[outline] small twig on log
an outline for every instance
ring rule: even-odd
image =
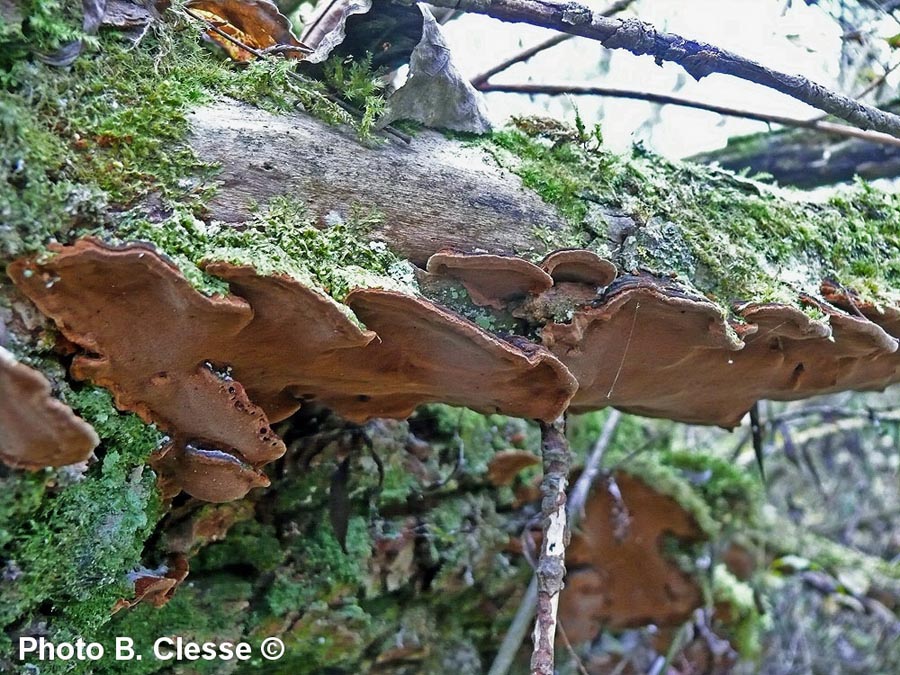
[[[871,128],[900,138],[900,116],[864,104],[828,89],[804,77],[775,71],[759,63],[713,45],[658,31],[653,26],[635,19],[606,18],[577,2],[554,2],[550,0],[431,0],[431,4],[485,15],[508,22],[522,22],[596,40],[609,49],[624,49],[638,55],[652,55],[657,62],[670,61],[678,64],[697,80],[713,73],[726,74],[776,90],[864,129]],[[408,4],[413,0],[393,0]]]
[[[477,88],[488,81],[493,76],[508,69],[515,64],[525,62],[539,53],[571,39],[576,36],[569,34],[559,34],[523,50],[472,78],[471,84]],[[636,0],[619,0],[601,12],[601,16],[612,16],[628,8]]]
[[[566,514],[566,489],[569,471],[571,467],[571,455],[565,433],[565,417],[561,416],[551,423],[541,422],[541,446],[543,463],[542,496],[543,538],[536,573],[538,588],[531,663],[531,675],[554,675],[554,648],[559,598],[565,575],[565,551],[568,540],[568,532]]]
[[[556,95],[584,95],[641,100],[662,105],[674,105],[713,112],[723,115],[792,127],[805,128],[829,134],[856,138],[871,142],[900,147],[900,138],[879,132],[862,130],[851,126],[814,119],[806,120],[750,111],[711,104],[670,95],[578,84],[537,84],[533,83],[513,84],[498,84],[486,83],[477,87],[483,94],[491,92]]]
[[[256,49],[230,35],[212,22],[187,7],[181,9],[193,19],[201,21],[219,36],[251,54],[258,59],[266,60],[270,54]],[[358,118],[362,118],[362,113],[333,94],[325,93],[323,95],[330,101],[350,114]],[[387,126],[382,131],[397,138],[407,144],[411,143],[412,137],[391,127]],[[292,71],[286,71],[291,78],[303,84],[309,84],[305,77]]]
[[[609,446],[622,415],[618,410],[612,409],[587,459],[583,470],[571,491],[571,498],[567,500],[566,509],[570,527],[574,526],[583,514],[584,506],[592,484],[599,473],[599,468],[606,450]],[[537,604],[537,578],[533,577],[521,601],[520,605],[489,670],[488,675],[506,675],[511,667],[521,644],[526,634]]]

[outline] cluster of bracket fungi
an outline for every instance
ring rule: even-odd
[[[710,300],[689,294],[671,281],[646,274],[617,276],[615,265],[586,250],[557,250],[538,266],[518,257],[441,251],[431,257],[422,278],[449,279],[464,286],[474,304],[508,313],[539,326],[536,339],[496,335],[422,296],[374,287],[351,290],[344,305],[287,275],[260,275],[253,268],[213,260],[204,265],[205,272],[229,283],[230,295],[209,297],[194,289],[180,271],[151,245],[137,243],[115,247],[87,238],[56,248],[50,257],[19,259],[7,268],[14,283],[57,325],[63,336],[84,350],[72,362],[71,375],[111,389],[117,406],[159,426],[172,440],[151,459],[167,495],[183,490],[205,501],[229,501],[269,482],[260,468],[286,451],[270,424],[287,418],[307,401],[316,401],[355,423],[378,417],[404,418],[422,403],[441,402],[493,413],[550,421],[567,409],[578,413],[612,405],[628,412],[695,423],[734,426],[758,399],[788,400],[848,389],[878,389],[900,380],[900,309],[864,304],[836,285],[823,283],[821,299],[805,298],[828,316],[819,322],[793,306],[745,303],[734,308],[742,323],[732,321]],[[40,456],[16,460],[20,466],[59,465]],[[564,321],[553,317],[562,299],[572,308]]]

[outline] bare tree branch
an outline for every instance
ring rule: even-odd
[[[527,61],[537,54],[571,39],[576,36],[569,34],[557,34],[537,44],[523,50],[472,78],[470,82],[474,86],[479,89],[492,77],[497,74],[506,70],[515,64]]]
[[[533,638],[534,645],[531,661],[531,671],[533,675],[554,675],[554,648],[559,598],[565,575],[565,552],[569,534],[566,515],[566,488],[571,462],[571,454],[565,434],[565,417],[560,417],[550,424],[541,422],[541,446],[543,461],[542,497],[543,537],[536,571],[537,587],[536,617]]]
[[[638,55],[652,55],[657,62],[670,61],[680,65],[697,80],[713,73],[727,74],[779,91],[864,129],[873,129],[900,138],[900,117],[862,103],[826,88],[801,76],[786,74],[766,67],[759,63],[709,44],[658,31],[652,26],[638,20],[607,18],[578,2],[559,3],[548,0],[432,0],[431,4],[485,15],[508,22],[522,22],[596,40],[609,49],[624,49]]]
[[[550,38],[523,50],[472,78],[471,84],[477,88],[495,75],[506,70],[515,64],[527,61],[537,54],[553,47],[574,37],[570,34],[557,34]],[[603,16],[612,16],[628,8],[636,0],[618,0],[600,14]]]
[[[806,128],[829,134],[855,138],[891,146],[900,147],[900,138],[875,131],[866,131],[850,126],[828,122],[821,119],[805,120],[714,105],[670,95],[657,94],[638,91],[578,84],[496,84],[486,83],[478,86],[479,91],[486,93],[496,92],[511,93],[557,95],[590,95],[641,100],[662,105],[675,105],[713,112],[718,114],[748,119],[791,127]]]
[[[575,484],[566,505],[569,528],[574,527],[583,515],[585,505],[591,486],[599,473],[600,465],[622,416],[620,411],[612,409],[585,463],[584,469]],[[534,614],[537,603],[537,577],[534,576],[522,599],[519,607],[490,668],[488,675],[506,675],[511,667],[517,652],[527,632],[528,626]]]

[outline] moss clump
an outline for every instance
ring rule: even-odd
[[[722,627],[742,658],[754,660],[758,659],[762,651],[761,639],[764,631],[771,627],[771,620],[762,614],[750,585],[740,581],[726,569],[725,565],[717,565],[713,568],[712,581],[712,600],[718,605],[717,612],[723,611],[726,615],[722,621]]]
[[[621,470],[643,481],[656,490],[671,497],[693,514],[701,528],[709,535],[718,535],[724,528],[730,532],[754,524],[759,516],[763,498],[762,487],[754,476],[708,452],[673,448],[673,423],[663,420],[648,420],[626,415],[621,418],[612,441],[604,456],[604,467],[608,470]],[[600,411],[570,417],[567,436],[577,459],[585,458],[599,436],[609,412]]]
[[[614,254],[617,263],[626,270],[646,269],[662,274],[676,274],[721,303],[744,300],[797,302],[797,291],[817,292],[820,280],[830,277],[884,302],[900,284],[900,196],[877,191],[862,182],[822,204],[800,200],[795,193],[776,190],[720,170],[667,160],[636,146],[631,157],[622,157],[579,141],[577,132],[549,134],[537,126],[520,123],[520,128],[496,132],[487,142],[500,163],[520,175],[525,183],[558,208],[571,224],[569,231],[556,236],[555,246],[587,244],[601,251],[607,245],[608,225],[590,217],[593,208],[630,215],[638,225]]]
[[[10,258],[37,249],[51,238],[66,239],[74,227],[89,223],[115,227],[116,212],[153,193],[162,197],[165,204],[201,204],[204,196],[199,180],[213,169],[191,151],[185,141],[188,128],[187,114],[192,108],[226,95],[277,112],[294,111],[299,107],[330,122],[356,125],[362,133],[368,133],[344,109],[332,101],[326,84],[295,74],[296,63],[276,58],[240,65],[221,61],[199,42],[200,29],[167,12],[166,22],[158,24],[134,48],[119,43],[115,33],[105,33],[96,43],[99,53],[81,55],[69,69],[55,68],[19,57],[0,64],[0,199],[0,257]],[[57,2],[27,3],[23,25],[57,36],[46,43],[65,43],[75,35],[52,10]],[[376,113],[377,91],[364,91],[363,82],[375,82],[365,65],[343,65],[332,74],[333,86],[340,86],[344,77],[350,94],[363,96],[362,103]]]
[[[114,601],[133,592],[125,574],[139,564],[144,543],[162,513],[153,473],[143,467],[148,454],[158,447],[162,435],[133,416],[115,412],[109,393],[90,386],[67,394],[66,401],[95,428],[101,439],[102,460],[87,470],[83,477],[63,481],[59,472],[47,471],[7,479],[11,494],[22,495],[26,500],[15,504],[11,513],[3,512],[0,522],[5,522],[0,556],[13,571],[13,580],[4,583],[3,601],[0,605],[0,624],[6,628],[35,619],[39,612],[49,619],[51,632],[61,640],[76,635],[89,635],[107,620]]]
[[[116,636],[127,636],[133,638],[135,652],[143,656],[141,661],[116,661],[108,656],[96,664],[93,673],[102,674],[126,673],[130,675],[143,675],[169,669],[173,663],[154,659],[152,649],[154,641],[163,636],[182,636],[186,641],[205,642],[239,641],[243,638],[247,606],[253,594],[253,583],[238,575],[221,572],[200,576],[197,580],[182,585],[169,603],[160,609],[144,604],[117,613],[93,638],[102,643],[108,654],[114,654]],[[190,663],[192,673],[221,673],[222,662],[198,660]],[[258,642],[253,642],[253,650],[257,653]]]
[[[276,197],[264,208],[258,209],[251,220],[238,228],[200,221],[185,209],[178,209],[167,219],[155,224],[143,218],[123,218],[112,237],[102,229],[88,232],[118,242],[141,240],[151,242],[172,259],[195,286],[207,294],[228,293],[228,284],[203,272],[201,268],[204,262],[219,261],[251,266],[263,275],[286,274],[307,285],[319,288],[338,300],[344,299],[349,291],[357,287],[383,287],[413,293],[417,288],[412,266],[392,253],[384,243],[368,240],[364,235],[374,224],[376,216],[352,213],[347,221],[339,221],[320,229],[314,225],[302,202],[288,197]]]

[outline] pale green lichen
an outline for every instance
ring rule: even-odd
[[[712,582],[712,600],[718,605],[727,607],[728,616],[724,628],[738,652],[743,658],[753,660],[758,658],[762,650],[762,634],[772,626],[771,618],[761,613],[754,590],[748,583],[740,581],[721,563],[713,567]]]

